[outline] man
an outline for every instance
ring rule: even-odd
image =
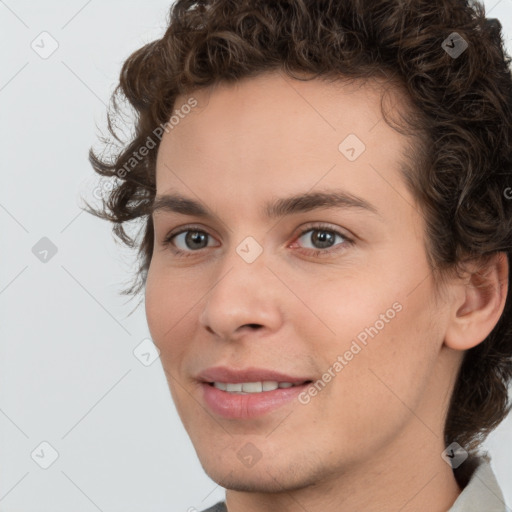
[[[243,1],[218,0],[198,3],[179,0],[172,8],[169,27],[164,37],[138,50],[124,63],[119,88],[138,113],[136,135],[112,163],[90,154],[96,172],[120,178],[103,210],[92,212],[114,222],[117,235],[130,242],[121,224],[140,217],[145,221],[135,293],[144,286],[147,318],[178,411],[206,473],[226,490],[226,501],[208,510],[233,512],[296,511],[503,512],[507,509],[486,455],[477,451],[484,438],[507,414],[507,384],[512,378],[510,272],[512,174],[512,79],[497,23],[486,20],[482,5],[457,0]]]

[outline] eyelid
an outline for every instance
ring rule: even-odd
[[[190,231],[198,231],[206,234],[212,238],[217,239],[210,232],[209,230],[200,225],[189,224],[182,226],[180,226],[172,230],[167,234],[165,236],[163,240],[163,244],[166,245],[172,244],[171,239],[185,232]],[[185,252],[200,252],[198,251],[182,251]],[[175,250],[180,251],[179,248]]]
[[[210,234],[209,229],[211,228],[206,228],[203,226],[199,224],[186,224],[177,227],[173,229],[167,234],[166,233],[165,238],[171,238],[171,237],[186,231],[192,231],[194,230],[204,232]]]
[[[352,242],[357,238],[349,231],[347,229],[338,227],[325,222],[319,221],[306,223],[306,224],[300,227],[297,235],[295,235],[295,239],[299,238],[309,231],[314,230],[322,230],[332,232],[341,236],[346,240]]]
[[[343,238],[344,242],[335,245],[331,247],[322,249],[306,248],[304,250],[315,253],[315,255],[323,254],[328,255],[333,254],[345,248],[345,246],[354,244],[355,236],[351,234],[347,236],[346,231],[351,232],[345,229],[336,226],[332,226],[327,223],[320,221],[313,221],[301,226],[293,237],[293,241],[286,247],[288,248],[297,243],[297,240],[310,231],[318,230],[319,231],[328,231]],[[188,231],[198,231],[204,233],[210,237],[216,239],[208,230],[200,225],[191,224],[187,224],[174,229],[164,237],[163,244],[166,247],[172,244],[173,248],[172,251],[177,255],[192,255],[195,253],[201,253],[205,248],[194,251],[190,250],[177,249],[172,243],[172,239],[177,236]],[[335,248],[341,246],[340,250]]]
[[[298,240],[307,233],[311,231],[324,231],[332,233],[336,236],[337,235],[344,240],[330,247],[318,249],[312,248],[301,248],[300,245],[298,251],[305,256],[317,258],[325,258],[334,257],[344,252],[349,248],[355,245],[355,237],[346,235],[344,230],[337,227],[333,227],[326,223],[321,222],[319,223],[314,223],[303,226],[298,234],[294,238],[293,242],[286,247],[288,248],[298,246]]]

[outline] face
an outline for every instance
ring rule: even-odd
[[[411,450],[432,442],[436,431],[442,452],[443,405],[451,377],[443,360],[443,330],[446,320],[442,302],[437,300],[425,252],[424,222],[419,209],[400,176],[399,167],[410,141],[387,125],[379,110],[382,91],[377,82],[349,86],[315,80],[304,82],[269,73],[230,85],[224,84],[192,94],[198,103],[162,138],[157,161],[157,197],[174,194],[198,203],[203,211],[184,201],[162,200],[154,215],[155,245],[146,285],[146,311],[151,335],[158,348],[176,408],[208,476],[229,489],[271,491],[299,488],[361,469],[372,460],[370,472]],[[274,381],[295,383],[294,387],[275,387]],[[392,107],[396,109],[403,104],[397,92]],[[312,197],[288,202],[289,197],[307,194]],[[189,100],[179,97],[175,109]],[[254,382],[241,388],[227,385]]]

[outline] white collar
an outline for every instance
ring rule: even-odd
[[[507,512],[511,511],[507,507],[501,490],[490,464],[490,457],[486,454],[474,457],[478,466],[472,472],[469,477],[469,481],[448,512]]]

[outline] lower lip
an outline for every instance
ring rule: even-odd
[[[250,419],[273,411],[295,399],[300,393],[310,385],[310,383],[258,393],[241,394],[231,393],[221,390],[207,383],[202,383],[203,393],[204,400],[212,412],[225,418],[234,419]]]

